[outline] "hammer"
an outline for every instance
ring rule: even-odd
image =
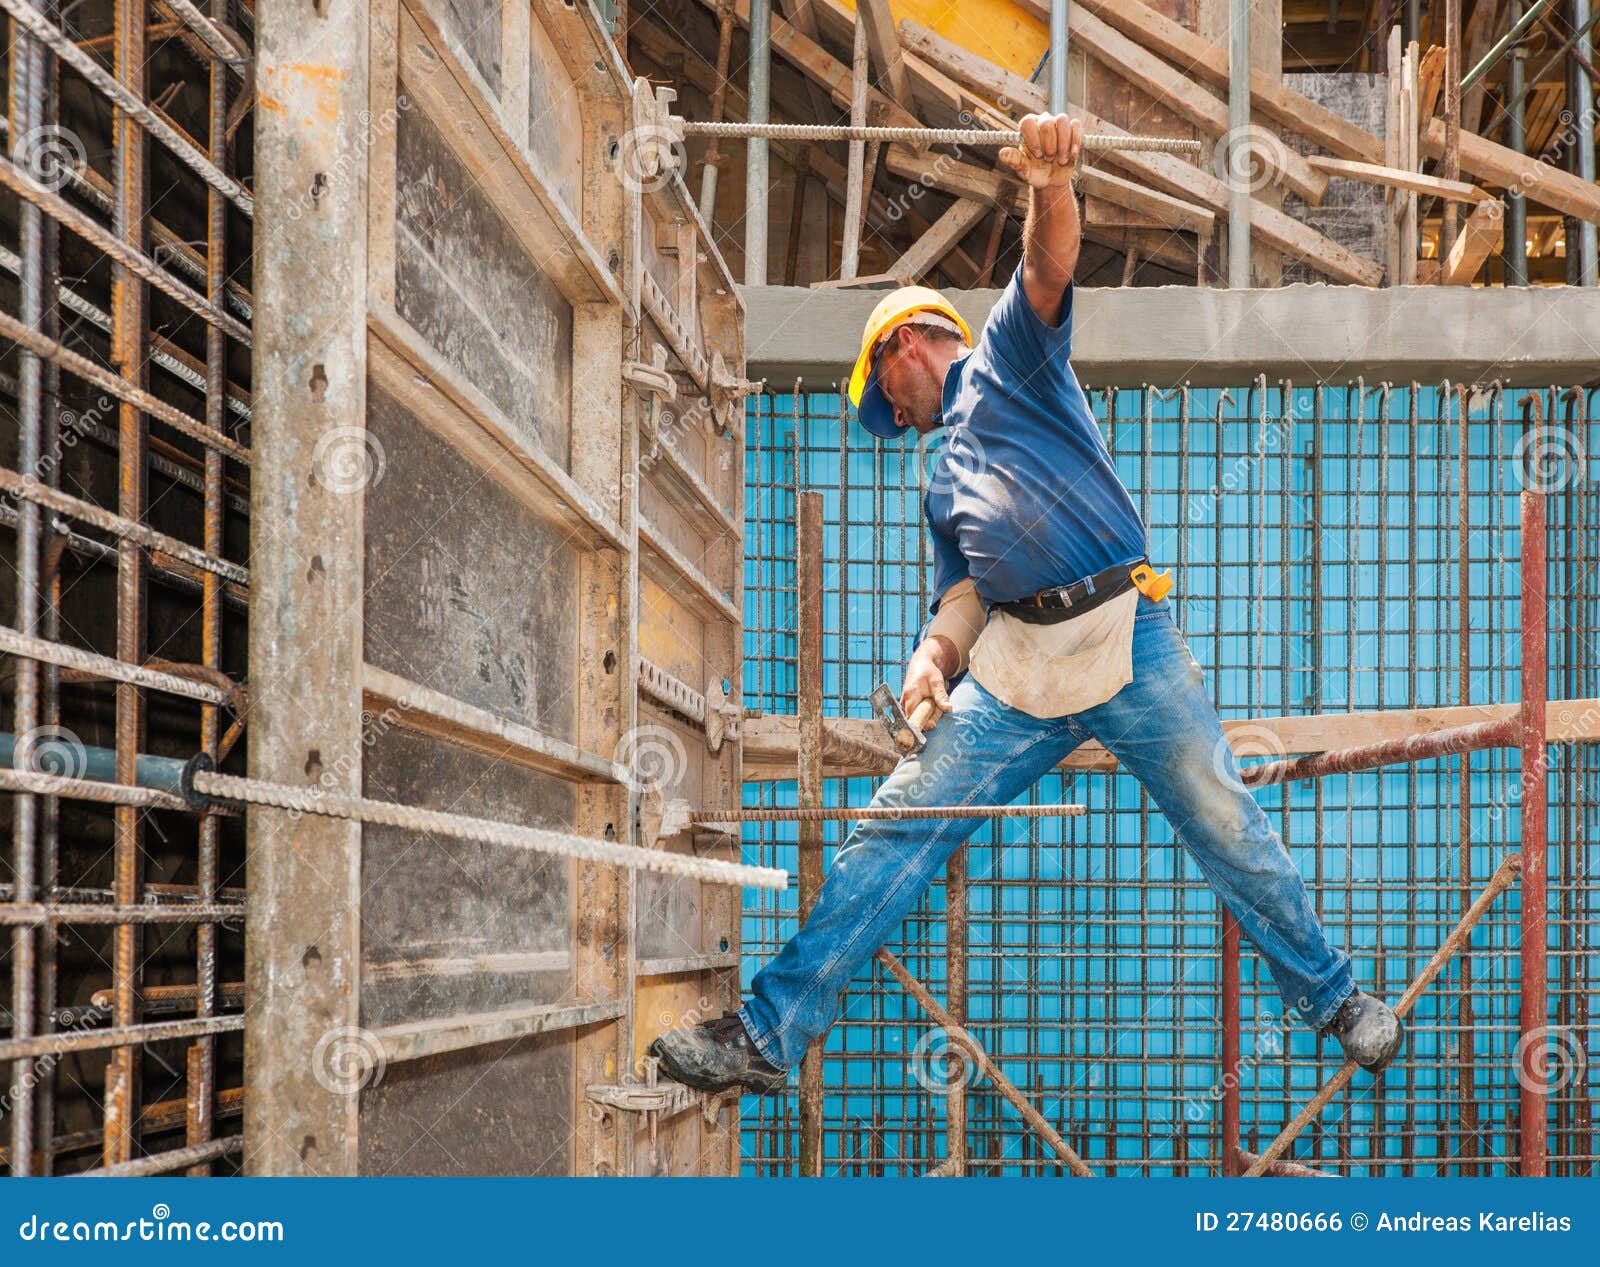
[[[926,743],[923,731],[938,706],[933,699],[925,699],[917,705],[908,719],[897,698],[887,684],[879,684],[871,693],[870,699],[874,714],[880,721],[897,749],[904,754],[920,752]]]

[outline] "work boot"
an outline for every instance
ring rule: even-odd
[[[704,1022],[691,1028],[670,1031],[657,1038],[649,1047],[649,1054],[660,1059],[662,1071],[674,1080],[701,1091],[720,1092],[741,1086],[756,1094],[781,1092],[787,1083],[787,1072],[772,1065],[757,1049],[737,1014],[730,1011],[718,1019]]]
[[[1344,1001],[1332,1019],[1320,1032],[1321,1036],[1337,1038],[1346,1057],[1368,1072],[1377,1073],[1389,1064],[1401,1047],[1404,1034],[1403,1024],[1389,1006],[1375,997],[1358,990]]]

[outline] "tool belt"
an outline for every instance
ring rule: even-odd
[[[1159,601],[1171,590],[1173,582],[1170,572],[1156,574],[1146,558],[1134,564],[1111,568],[1063,587],[1043,590],[1034,595],[1008,603],[996,604],[993,609],[1004,612],[1030,624],[1043,625],[1057,624],[1084,614],[1134,588],[1153,601]]]

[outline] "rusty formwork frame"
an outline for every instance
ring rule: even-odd
[[[1459,922],[1395,1005],[1403,1017],[1453,958],[1461,957],[1459,987],[1465,1016],[1470,1018],[1470,933],[1499,897],[1514,885],[1520,888],[1519,1175],[1542,1178],[1547,1172],[1548,1026],[1547,880],[1548,824],[1548,558],[1546,492],[1538,462],[1548,460],[1541,434],[1545,424],[1545,398],[1535,391],[1521,398],[1527,444],[1520,493],[1520,704],[1492,719],[1441,726],[1436,719],[1414,718],[1416,732],[1369,743],[1265,762],[1241,770],[1244,785],[1252,787],[1372,770],[1446,756],[1459,756],[1463,766],[1460,807],[1462,830]],[[946,869],[946,1007],[885,948],[875,959],[915,1000],[948,1040],[944,1160],[927,1177],[962,1177],[966,1172],[967,1094],[975,1073],[987,1078],[1071,1174],[1092,1174],[1074,1149],[1001,1072],[965,1025],[967,934],[965,850],[957,850]],[[881,770],[896,757],[885,747],[875,757],[862,740],[823,715],[821,646],[823,635],[823,501],[820,492],[800,492],[796,512],[797,709],[792,738],[800,811],[822,806],[822,783],[842,766]],[[1323,1173],[1283,1158],[1296,1138],[1352,1079],[1357,1066],[1346,1061],[1259,1156],[1241,1147],[1242,1077],[1241,938],[1238,924],[1224,907],[1221,913],[1220,971],[1222,1175],[1313,1177]],[[1470,863],[1470,800],[1465,771],[1471,752],[1513,747],[1521,752],[1521,836],[1518,852],[1507,854],[1481,890],[1475,889]],[[823,1174],[821,1040],[801,1065],[799,1107],[799,1174]],[[802,821],[799,880],[802,923],[822,885],[822,824]],[[1464,497],[1459,524],[1462,685],[1466,698],[1469,624],[1466,618],[1469,521]],[[1460,479],[1466,488],[1469,387],[1459,385],[1452,393],[1460,429]],[[787,746],[785,718],[766,735],[766,761]],[[1563,396],[1582,430],[1584,395],[1571,389]],[[1598,737],[1589,731],[1562,735],[1565,742]],[[1463,1044],[1459,1059],[1470,1069],[1471,1045]],[[798,436],[800,383],[794,393]]]
[[[570,831],[720,857],[738,847],[726,832],[643,840],[634,796],[640,775],[707,805],[737,797],[739,746],[719,684],[739,679],[742,461],[739,408],[743,307],[679,177],[645,161],[634,122],[635,88],[589,7],[489,4],[498,57],[483,59],[478,31],[447,5],[387,1],[358,9],[339,32],[263,22],[260,81],[286,108],[262,119],[262,208],[286,214],[323,173],[353,170],[366,177],[331,183],[314,216],[263,234],[261,312],[277,315],[262,363],[261,446],[272,475],[256,483],[255,523],[279,530],[256,563],[272,601],[256,605],[253,776],[303,784],[319,755],[361,750],[362,711],[410,700],[401,724],[435,741],[529,767],[571,791]],[[571,660],[574,726],[570,737],[520,723],[500,703],[469,702],[381,666],[349,613],[376,602],[362,574],[364,520],[376,503],[295,486],[328,428],[372,426],[367,390],[383,393],[499,483],[578,555],[573,591],[578,646]],[[389,1063],[415,1059],[412,1091],[509,1041],[554,1034],[571,1063],[547,1117],[571,1116],[554,1168],[575,1173],[728,1172],[737,1164],[736,1108],[660,1102],[637,1071],[658,1030],[737,994],[737,903],[711,885],[674,891],[623,869],[582,862],[566,878],[572,987],[560,1002],[389,1024],[376,1032]],[[359,989],[364,892],[357,875],[367,834],[350,822],[318,824],[317,867],[308,867],[305,830],[278,810],[252,810],[252,901],[275,915],[276,936],[252,940],[248,980],[254,1024],[247,1032],[246,1164],[257,1171],[343,1173],[384,1169],[377,1083],[366,1096],[332,1093],[315,1078],[310,1052],[331,1031],[370,1025]],[[339,71],[341,117],[384,120],[418,110],[440,134],[452,161],[487,196],[570,313],[570,458],[519,436],[507,402],[462,363],[464,352],[406,304],[404,272],[409,195],[393,132],[356,140],[314,119],[326,91],[305,65]],[[306,320],[306,288],[328,306],[320,319]],[[671,954],[651,946],[659,926],[678,936]],[[335,791],[361,792],[360,761]],[[314,690],[324,705],[309,719],[297,701]]]
[[[736,1104],[651,1101],[638,1057],[660,1029],[737,997],[738,901],[728,889],[589,862],[565,864],[574,996],[550,1004],[362,1029],[362,825],[258,805],[249,812],[251,917],[244,985],[216,980],[216,928],[244,920],[240,888],[219,888],[216,853],[226,806],[198,815],[197,885],[145,884],[141,831],[150,810],[189,811],[181,797],[146,786],[143,708],[147,691],[187,700],[206,756],[241,756],[245,687],[220,672],[222,604],[252,609],[249,773],[359,795],[374,716],[431,741],[556,781],[572,798],[565,830],[687,854],[726,856],[738,850],[729,833],[697,828],[663,840],[644,836],[635,797],[645,777],[710,808],[738,800],[740,744],[729,684],[741,679],[742,303],[680,177],[641,160],[634,133],[634,86],[590,6],[489,3],[500,58],[491,89],[453,7],[419,0],[324,5],[314,19],[278,2],[261,3],[257,46],[180,2],[159,25],[209,59],[209,160],[144,96],[145,2],[117,0],[114,39],[114,75],[59,35],[15,42],[29,54],[10,84],[13,140],[51,117],[56,56],[73,62],[116,105],[116,181],[76,176],[112,218],[108,229],[7,162],[0,173],[23,200],[22,304],[2,332],[18,344],[22,458],[5,483],[17,507],[19,627],[3,634],[18,667],[17,750],[4,782],[15,810],[16,876],[1,912],[18,966],[0,1060],[30,1090],[8,1122],[12,1172],[48,1169],[62,1140],[51,1140],[51,1062],[66,1053],[109,1051],[103,1170],[109,1173],[207,1172],[219,1157],[258,1173],[350,1173],[364,1167],[363,1094],[389,1064],[399,1074],[488,1045],[553,1033],[571,1062],[548,1106],[566,1140],[549,1166],[578,1173],[728,1172],[738,1165]],[[580,616],[572,652],[575,731],[559,737],[378,666],[363,643],[364,533],[370,506],[327,441],[354,438],[357,471],[373,458],[368,388],[387,394],[576,550],[564,598]],[[469,175],[451,195],[479,189],[571,313],[571,449],[552,454],[516,434],[504,406],[412,322],[396,289],[400,116],[414,109],[443,127],[445,152]],[[115,770],[98,783],[51,781],[31,772],[28,732],[55,719],[60,676],[111,682],[116,692]],[[63,370],[118,401],[116,513],[54,488],[55,383]],[[54,293],[58,223],[114,261],[109,327],[115,375],[61,345]],[[73,923],[112,926],[111,1025],[56,1035],[50,932]],[[116,654],[98,654],[60,641],[57,562],[66,530],[72,548],[117,566]],[[62,795],[114,806],[116,871],[112,889],[87,895],[56,882],[53,813]],[[145,213],[146,131],[203,180],[209,237],[204,255]],[[202,662],[176,665],[144,656],[141,586],[152,578],[200,592]],[[188,466],[205,502],[198,546],[144,522],[146,469]],[[147,986],[140,973],[144,928],[198,927],[195,986]],[[186,1092],[177,1102],[139,1104],[139,1059],[150,1043],[185,1043]],[[203,366],[147,328],[146,283],[206,321]],[[223,556],[224,496],[244,467],[252,467],[250,569]],[[229,276],[227,203],[261,221],[254,297]],[[254,190],[232,180],[229,144],[254,84],[261,102]],[[204,418],[189,416],[145,378],[148,360],[204,390]],[[227,352],[255,336],[262,348],[251,396],[225,383]],[[214,1042],[243,1030],[244,1085],[218,1089]],[[151,1152],[146,1136],[184,1125],[184,1146]],[[679,939],[671,952],[641,949],[661,927]],[[226,426],[236,414],[254,421],[249,448]],[[194,1011],[189,1019],[144,1024],[144,1011]],[[244,1113],[244,1130],[213,1138],[218,1120]],[[325,1076],[354,1060],[356,1084]],[[169,427],[196,446],[145,435]]]

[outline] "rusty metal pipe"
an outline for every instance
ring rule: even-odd
[[[823,718],[823,609],[824,506],[821,492],[801,492],[796,527],[797,593],[797,763],[799,808],[798,873],[799,918],[802,926],[812,913],[823,883]],[[822,1118],[823,1114],[822,1048],[826,1037],[812,1041],[802,1059],[799,1077],[800,1142],[800,1174],[820,1178],[823,1158]]]
[[[1490,748],[1516,746],[1520,739],[1520,720],[1515,716],[1471,724],[1339,750],[1273,761],[1241,770],[1242,780],[1249,788],[1368,770]]]
[[[1525,1177],[1544,1177],[1547,1167],[1547,1078],[1544,1034],[1548,1026],[1547,899],[1547,752],[1545,732],[1548,684],[1548,641],[1546,507],[1540,472],[1531,468],[1524,472],[1520,500],[1521,546],[1521,711],[1517,720],[1521,752],[1521,846],[1523,859],[1520,946],[1519,1079],[1520,1174]],[[1544,426],[1542,397],[1532,392],[1522,400],[1529,407],[1528,432]],[[1530,445],[1530,464],[1540,445]]]
[[[950,1040],[967,1050],[980,1070],[1076,1177],[1093,1177],[1093,1173],[1079,1155],[1017,1087],[1000,1071],[981,1044],[943,1008],[891,952],[881,948],[875,956],[932,1019],[944,1027]]]
[[[1522,857],[1512,853],[1504,859],[1490,882],[1404,993],[1393,1009],[1397,1017],[1404,1018],[1448,961],[1468,943],[1472,930],[1501,894],[1516,881],[1522,867]],[[1274,1163],[1332,1099],[1350,1083],[1358,1067],[1353,1061],[1346,1061],[1318,1092],[1283,1129],[1268,1148],[1245,1172],[1246,1177],[1261,1176]]]

